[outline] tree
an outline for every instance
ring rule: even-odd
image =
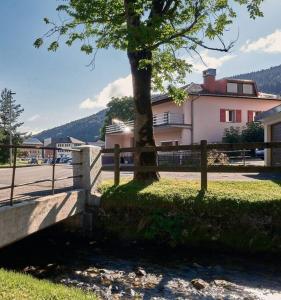
[[[181,89],[177,88],[178,84],[183,84],[187,73],[191,71],[191,65],[183,57],[183,51],[198,53],[198,48],[202,48],[226,52],[230,50],[234,43],[224,44],[223,35],[229,28],[236,16],[234,8],[238,9],[242,6],[246,6],[251,18],[263,15],[259,7],[264,0],[106,0],[69,0],[64,2],[56,8],[60,13],[61,23],[58,24],[44,17],[44,22],[52,27],[42,38],[37,39],[34,44],[36,48],[42,46],[46,37],[55,36],[55,40],[51,42],[48,48],[51,51],[57,51],[62,36],[66,38],[65,43],[70,46],[76,41],[82,42],[81,50],[88,54],[95,53],[99,49],[106,49],[112,47],[118,50],[126,51],[131,68],[134,101],[136,110],[134,134],[136,146],[154,146],[153,127],[153,118],[151,104],[151,88],[163,92],[166,86],[170,95],[178,104],[186,98],[186,93]],[[135,155],[135,166],[150,165],[156,165],[156,152],[140,152]],[[140,180],[157,180],[160,176],[155,172],[135,172],[134,178]],[[61,15],[65,13],[65,18]]]
[[[224,143],[237,143],[241,142],[241,131],[240,127],[235,127],[231,126],[230,128],[226,128],[224,131],[224,133],[222,141]]]
[[[16,100],[13,99],[11,91],[5,88],[1,93],[0,104],[0,127],[1,127],[7,132],[11,129],[12,133],[15,134],[18,128],[24,124],[23,122],[19,122],[19,119],[24,110],[20,104],[16,104]]]
[[[17,132],[18,128],[23,125],[23,122],[19,122],[19,118],[24,110],[20,104],[16,104],[16,100],[13,99],[12,95],[13,95],[11,91],[6,88],[2,90],[0,100],[0,126],[2,138],[1,143],[8,144],[12,143],[12,144],[16,143],[17,144],[20,140],[20,136]],[[6,162],[9,150],[5,149],[1,149],[0,160]],[[10,164],[12,161],[12,150],[10,150]]]
[[[247,123],[246,127],[235,127],[231,126],[230,128],[226,128],[224,132],[223,140],[221,140],[225,143],[256,142],[263,142],[264,140],[264,128],[262,124],[258,122],[250,122],[248,123]]]
[[[264,127],[262,123],[258,122],[251,122],[247,124],[246,128],[242,129],[241,137],[241,141],[244,142],[264,142]]]
[[[102,128],[100,130],[100,136],[103,141],[105,138],[105,132],[106,126],[110,125],[112,121],[112,119],[117,119],[124,122],[129,121],[134,119],[134,102],[132,97],[123,97],[119,98],[117,97],[113,97],[109,103],[107,105],[108,110],[107,110]]]

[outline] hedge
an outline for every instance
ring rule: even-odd
[[[201,193],[199,189],[199,183],[194,181],[162,179],[158,182],[148,185],[137,182],[125,180],[117,187],[113,186],[111,181],[104,182],[100,188],[102,194],[101,205],[97,223],[98,229],[111,238],[128,241],[135,240],[174,247],[177,246],[198,247],[208,249],[227,249],[246,252],[281,252],[281,181],[246,181],[242,182],[214,181],[209,183],[208,193]]]

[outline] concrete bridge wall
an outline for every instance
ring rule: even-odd
[[[85,211],[86,195],[84,190],[75,190],[70,192],[62,193],[56,195],[43,197],[33,200],[27,201],[11,206],[0,207],[0,248],[10,244],[31,234],[38,231],[74,216],[82,213]]]

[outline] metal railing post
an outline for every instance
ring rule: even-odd
[[[53,159],[52,174],[52,193],[54,196],[55,192],[55,174],[56,158],[56,149],[53,149]]]
[[[207,156],[207,141],[205,140],[201,140],[201,145],[200,143],[201,151],[201,191],[207,191],[208,184],[207,181],[208,180],[207,177],[208,159]]]
[[[13,199],[14,195],[15,181],[16,165],[17,148],[16,147],[14,148],[13,163],[12,180],[11,188],[10,199],[10,205],[13,206]],[[11,147],[10,149],[12,149]]]
[[[118,186],[120,183],[120,146],[119,144],[115,144],[114,153],[114,185]]]

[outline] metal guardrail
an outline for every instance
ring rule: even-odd
[[[46,182],[51,182],[51,191],[54,196],[55,193],[55,182],[68,179],[80,178],[83,176],[82,175],[62,177],[60,178],[55,178],[56,158],[57,160],[56,153],[57,151],[62,150],[66,150],[62,148],[48,147],[32,146],[10,145],[6,145],[0,144],[0,149],[13,149],[12,173],[11,185],[10,186],[0,187],[0,190],[3,190],[10,189],[10,205],[13,206],[14,202],[14,192],[15,188],[20,187],[22,187],[34,184]],[[29,182],[28,182],[21,184],[15,184],[16,170],[18,168],[17,163],[17,153],[18,149],[31,149],[44,150],[48,150],[52,151],[52,175],[51,179],[46,179]],[[82,150],[76,149],[72,149],[68,152],[76,151],[80,152]],[[82,165],[82,163],[74,163],[76,164],[71,164],[74,165]]]
[[[253,143],[222,144],[208,144],[206,140],[202,140],[200,144],[196,145],[161,146],[141,147],[121,148],[116,144],[114,148],[101,150],[102,153],[110,153],[114,154],[114,166],[103,166],[102,170],[107,171],[114,171],[114,181],[115,185],[119,185],[120,181],[120,171],[128,171],[151,172],[155,171],[180,172],[201,172],[201,191],[207,191],[208,181],[207,176],[208,172],[218,172],[225,173],[229,172],[234,173],[277,172],[281,172],[281,166],[248,166],[244,164],[235,166],[231,165],[208,165],[208,151],[215,150],[234,152],[235,151],[242,151],[244,158],[247,151],[252,150],[257,148],[262,149],[272,149],[281,148],[281,142]],[[164,152],[187,151],[198,151],[200,159],[200,166],[158,166],[160,165],[152,166],[120,166],[120,153],[151,152]]]

